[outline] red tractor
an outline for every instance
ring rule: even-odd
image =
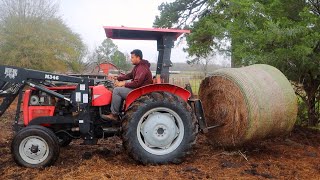
[[[0,117],[18,95],[18,103],[13,127],[16,133],[12,141],[11,151],[17,164],[27,167],[37,168],[51,165],[58,159],[60,146],[66,146],[74,139],[82,138],[87,146],[97,144],[98,139],[118,135],[122,137],[124,148],[132,158],[144,164],[155,164],[180,163],[191,150],[196,140],[197,133],[201,131],[205,132],[207,129],[200,100],[191,98],[192,94],[190,87],[186,89],[168,83],[169,79],[169,68],[172,64],[170,60],[171,49],[176,39],[183,33],[187,33],[187,30],[151,29],[104,27],[107,37],[116,39],[157,40],[159,55],[157,64],[156,83],[136,89],[130,92],[123,106],[121,122],[117,123],[103,119],[101,115],[110,113],[110,106],[112,95],[113,82],[108,80],[104,81],[82,77],[76,77],[57,74],[9,66],[0,66],[0,95],[3,99],[0,108]]]

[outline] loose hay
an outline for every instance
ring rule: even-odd
[[[297,100],[293,89],[290,83],[282,73],[272,66],[259,64],[241,68],[229,68],[216,70],[213,75],[204,79],[200,86],[199,96],[202,101],[208,126],[224,124],[221,127],[209,130],[207,136],[211,143],[215,145],[229,147],[240,146],[248,142],[269,137],[274,137],[286,134],[291,131],[296,120],[297,112]]]

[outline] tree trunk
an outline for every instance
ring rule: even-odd
[[[318,122],[318,118],[319,118],[316,111],[316,95],[319,84],[317,80],[312,78],[311,74],[309,78],[310,78],[310,81],[308,81],[306,80],[303,84],[305,91],[307,96],[306,101],[308,109],[308,126],[316,126]]]
[[[235,68],[235,60],[236,62],[235,58],[236,59],[234,54],[233,51],[234,53],[234,48],[233,44],[234,44],[232,40],[231,41],[231,60],[230,64],[231,68]]]
[[[207,77],[208,71],[208,60],[205,60],[205,63],[203,67],[204,75],[204,77]]]
[[[318,122],[318,118],[316,114],[316,108],[315,93],[310,93],[309,95],[307,92],[308,96],[307,102],[308,110],[308,126],[316,126]]]

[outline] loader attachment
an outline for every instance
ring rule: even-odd
[[[94,85],[94,79],[76,77],[35,70],[10,66],[6,66],[0,65],[0,109],[0,118],[16,98],[18,95],[18,103],[16,107],[16,114],[14,120],[15,121],[14,126],[16,133],[19,129],[20,110],[24,93],[23,90],[25,86],[29,86],[29,87],[38,91],[44,92],[52,96],[69,102],[73,106],[74,110],[78,115],[76,120],[79,124],[80,131],[84,136],[85,140],[88,139],[93,139],[92,133],[89,132],[92,125],[92,122],[89,115],[90,111],[90,106],[91,100],[89,96],[89,86]],[[68,83],[77,84],[76,89],[72,92],[71,97],[67,97],[54,91],[55,90],[50,90],[46,84],[47,83],[52,81],[57,82],[64,82]]]
[[[81,78],[63,75],[59,74],[55,74],[48,72],[34,70],[16,67],[10,66],[0,66],[0,109],[0,118],[6,110],[18,95],[19,93],[21,97],[18,98],[17,114],[20,107],[21,101],[22,95],[22,91],[25,85],[29,86],[47,93],[55,97],[69,101],[71,100],[53,91],[48,89],[44,86],[42,84],[47,81],[53,81],[66,82],[77,83],[78,85],[83,84],[80,86],[85,86],[87,91],[89,86],[94,84],[92,79]],[[79,103],[74,100],[73,102],[76,107]],[[89,103],[85,103],[86,105]]]
[[[20,83],[16,83],[0,81],[0,117],[1,117],[6,110],[11,104],[15,99],[19,93],[19,91],[21,88],[22,90],[24,85]]]

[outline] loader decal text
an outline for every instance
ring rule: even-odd
[[[16,75],[17,77],[18,71],[17,69],[9,68],[5,68],[5,73],[4,71],[5,77],[5,78],[9,77],[11,79],[15,79]]]
[[[47,74],[45,74],[45,79],[52,80],[59,80],[59,76],[55,75]]]

